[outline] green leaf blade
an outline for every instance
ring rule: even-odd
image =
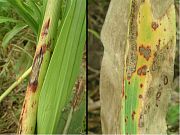
[[[16,23],[14,22],[18,22],[19,21],[9,17],[0,16],[0,23],[12,22]]]
[[[22,30],[28,26],[24,24],[17,24],[12,30],[7,33],[6,34],[3,39],[2,44],[2,45],[5,49],[8,45],[8,44],[13,37]]]
[[[62,133],[62,131],[57,131],[58,124],[60,119],[62,119],[62,111],[65,106],[65,104],[69,98],[72,93],[72,88],[74,84],[79,71],[83,50],[85,42],[85,15],[86,2],[83,0],[73,0],[67,17],[64,22],[64,25],[62,25],[62,29],[58,40],[57,41],[51,60],[48,69],[43,86],[39,101],[38,114],[38,118],[37,123],[38,133]]]

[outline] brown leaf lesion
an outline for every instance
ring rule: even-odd
[[[79,82],[77,82],[75,91],[74,98],[73,98],[71,106],[73,107],[73,110],[76,110],[81,102],[82,96],[84,92],[84,88],[85,84],[83,83],[85,83],[83,79],[81,78],[81,79],[77,81]]]
[[[38,84],[38,80],[40,68],[43,60],[43,56],[46,50],[46,45],[42,45],[39,52],[38,53],[37,52],[35,56],[33,65],[30,79],[29,84],[30,90],[34,92],[36,91]]]
[[[139,48],[139,51],[140,55],[141,55],[148,61],[151,56],[151,50],[150,46],[144,47],[146,46],[141,45]]]
[[[46,36],[47,36],[49,28],[50,22],[50,17],[44,24],[43,26],[41,35],[42,39]]]

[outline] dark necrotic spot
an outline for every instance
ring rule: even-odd
[[[44,26],[43,26],[41,35],[43,39],[48,33],[48,31],[50,23],[50,17],[44,24]]]
[[[149,46],[145,47],[143,45],[139,47],[139,51],[140,55],[141,55],[147,60],[149,60],[151,52],[151,50]]]
[[[159,26],[158,23],[154,22],[152,22],[151,27],[154,29],[152,30],[156,30],[158,27]]]
[[[156,95],[156,100],[158,100],[160,98],[161,94],[161,92],[159,90]]]
[[[143,66],[142,67],[142,75],[146,75],[147,66],[145,65]]]
[[[137,74],[141,76],[142,75],[146,75],[147,66],[145,65],[144,65],[137,70]]]
[[[141,75],[142,71],[140,67],[137,71],[137,74],[140,75]]]
[[[142,95],[140,93],[139,98],[142,99]]]
[[[43,52],[45,49],[43,45],[40,50],[36,55],[34,61],[31,73],[31,76],[29,84],[32,91],[35,92],[38,84],[38,80],[39,72],[43,59],[43,53],[45,52]]]
[[[167,85],[168,83],[168,77],[166,76],[164,76],[164,85]]]
[[[159,38],[158,43],[159,47],[160,46],[161,40]]]
[[[138,126],[140,127],[144,127],[144,118],[142,114],[140,114]]]
[[[134,112],[136,111],[133,111],[131,117],[132,115],[132,120],[134,120],[134,117],[136,113]]]

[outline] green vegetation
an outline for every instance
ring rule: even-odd
[[[77,87],[73,88],[75,81],[79,82],[85,80],[85,67],[80,68],[85,43],[86,33],[85,29],[86,27],[86,2],[82,0],[46,0],[42,1],[38,0],[37,1],[5,0],[0,2],[6,5],[6,9],[3,10],[4,16],[1,21],[5,25],[9,22],[18,24],[11,30],[8,31],[4,37],[2,44],[2,51],[8,54],[9,44],[17,34],[26,29],[32,30],[31,34],[33,38],[26,37],[27,46],[29,46],[33,43],[37,45],[34,57],[32,64],[32,56],[26,49],[19,46],[20,45],[13,45],[27,56],[22,56],[21,64],[23,65],[23,62],[29,62],[30,59],[30,64],[23,70],[26,74],[19,78],[1,97],[1,102],[13,89],[16,86],[31,72],[30,76],[28,85],[19,123],[18,133],[62,133],[63,131],[67,133],[83,133],[85,129],[84,130],[83,122],[85,118],[85,97],[84,99],[85,90],[84,83]],[[17,19],[8,16],[5,14],[13,8],[16,10],[11,12],[16,13]],[[29,55],[31,58],[23,59]],[[80,122],[74,126],[77,120]],[[65,123],[66,119],[68,119],[68,123]],[[32,71],[31,68],[26,70],[32,65]],[[16,132],[15,129],[10,132]],[[23,21],[18,17],[22,17]],[[20,72],[18,68],[16,72]],[[65,107],[67,111],[63,111]],[[76,79],[79,75],[79,80]],[[52,125],[50,127],[46,124]],[[7,78],[6,74],[3,75]],[[36,13],[32,12],[36,10]],[[57,93],[58,90],[59,96]],[[9,133],[7,130],[6,133]],[[18,112],[17,116],[19,116]]]

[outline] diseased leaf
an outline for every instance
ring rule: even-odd
[[[83,133],[83,122],[87,120],[85,120],[86,106],[86,98],[85,93],[80,104],[77,110],[77,111],[74,112],[73,115],[71,122],[71,123],[68,130],[68,134],[78,134]]]
[[[23,106],[20,117],[18,131],[19,134],[32,134],[35,132],[37,117],[37,113],[39,97],[42,87],[44,79],[46,74],[47,68],[49,64],[51,53],[53,47],[52,46],[54,43],[54,38],[56,38],[56,33],[57,33],[56,29],[58,24],[59,18],[59,12],[61,4],[61,0],[48,0],[48,4],[46,8],[45,16],[43,20],[43,24],[41,27],[41,33],[39,37],[35,54],[33,61],[32,70],[29,82],[27,88],[26,95],[23,104]]]
[[[157,134],[161,133],[165,134],[167,128],[165,119],[169,100],[170,99],[171,83],[173,79],[173,71],[175,52],[176,38],[175,9],[172,0],[167,1],[157,0],[131,0],[129,4],[130,9],[126,8],[118,8],[119,5],[128,6],[125,1],[120,2],[116,1],[116,3],[112,1],[109,9],[105,23],[102,30],[101,37],[105,48],[103,61],[102,62],[100,91],[101,101],[101,116],[103,133],[130,134]],[[128,18],[128,23],[126,23],[126,18]],[[122,18],[121,21],[116,18]],[[128,13],[129,17],[125,17]],[[107,110],[111,108],[110,112]],[[127,31],[127,35],[124,35]],[[106,100],[111,99],[113,100]]]

